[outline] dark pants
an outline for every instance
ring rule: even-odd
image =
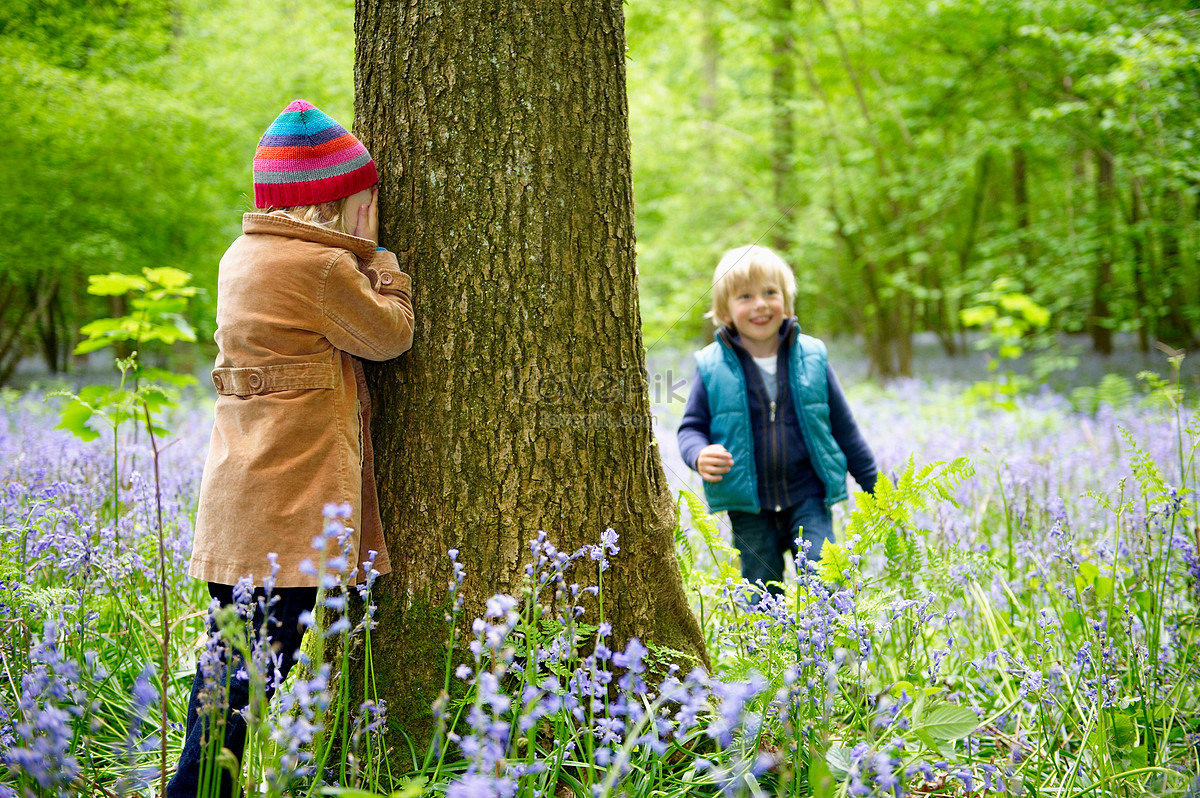
[[[267,698],[275,692],[272,684],[281,683],[294,664],[304,632],[299,623],[300,614],[315,608],[317,588],[277,588],[274,592],[277,600],[270,610],[272,622],[268,628],[271,640],[282,656],[277,683],[271,672],[267,674]],[[185,741],[176,772],[170,781],[165,794],[167,798],[195,798],[199,787],[200,766],[208,723],[202,723],[199,718],[200,694],[204,686],[204,677],[198,665],[191,692],[187,713]],[[247,728],[240,711],[249,704],[248,682],[235,679],[229,681],[229,707],[227,711],[224,744],[240,762],[245,747]],[[232,587],[209,582],[209,594],[224,606],[233,605]],[[257,601],[264,596],[261,588],[255,591],[255,611],[252,619],[253,629],[261,629],[264,621],[263,612]],[[230,798],[234,793],[233,779],[223,773],[220,784],[220,798]],[[236,673],[241,668],[241,656],[235,652],[233,656],[232,672]],[[222,672],[216,676],[220,683],[226,682],[226,674]],[[210,616],[209,633],[215,632],[214,622]]]
[[[819,559],[823,542],[833,539],[832,518],[822,498],[810,498],[779,511],[763,510],[756,514],[733,511],[728,512],[733,531],[733,543],[740,553],[742,576],[752,584],[781,582],[783,578],[784,553],[790,551],[795,559],[798,573],[803,566],[799,559],[799,550],[795,540],[800,536],[799,527],[803,526],[803,539],[811,544],[806,559],[814,561]],[[768,585],[768,590],[778,596],[783,590],[777,585]]]

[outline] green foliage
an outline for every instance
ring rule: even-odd
[[[667,1],[628,6],[629,77],[643,318],[651,347],[664,335],[702,337],[711,271],[724,248],[758,241],[778,248],[797,273],[800,322],[820,336],[853,331],[865,340],[876,374],[906,371],[901,340],[915,330],[932,330],[951,354],[962,350],[960,313],[1000,277],[1015,281],[1013,291],[1051,314],[1046,331],[1077,332],[1099,326],[1185,346],[1200,329],[1196,225],[1200,90],[1200,21],[1185,4],[1050,2],[829,2],[811,5]],[[1113,155],[1112,185],[1099,181],[1099,151]]]
[[[627,5],[628,83],[637,208],[641,312],[649,347],[706,337],[711,272],[723,249],[756,241],[778,248],[798,274],[797,311],[807,331],[862,336],[877,375],[906,371],[901,342],[914,331],[933,330],[949,352],[961,352],[962,312],[999,277],[1018,281],[1016,291],[1052,314],[1047,331],[1076,332],[1094,327],[1139,333],[1145,346],[1156,340],[1188,347],[1200,330],[1197,205],[1200,20],[1184,5],[1003,0],[1000,4],[832,1],[810,9],[742,2],[650,0]],[[218,256],[238,230],[237,210],[248,208],[248,168],[258,136],[285,103],[303,95],[348,125],[353,108],[353,4],[347,0],[242,4],[221,0],[136,0],[120,4],[17,0],[0,9],[0,102],[11,131],[0,164],[7,189],[0,201],[0,317],[13,339],[0,335],[0,383],[20,358],[39,352],[56,370],[68,370],[75,329],[102,311],[84,289],[88,275],[172,265],[194,274],[197,286],[214,288]],[[205,338],[211,327],[211,290],[187,319]],[[1098,189],[1099,152],[1113,155],[1112,188]]]
[[[75,334],[82,322],[111,310],[100,295],[86,293],[87,277],[116,270],[133,274],[168,266],[192,274],[201,294],[183,319],[206,339],[211,332],[217,265],[221,253],[240,230],[240,211],[250,209],[250,165],[258,137],[279,111],[297,95],[309,99],[349,126],[352,114],[353,4],[347,0],[246,4],[217,0],[134,0],[122,3],[33,2],[18,0],[0,9],[0,105],[11,134],[0,155],[0,176],[6,187],[0,199],[0,325],[16,333],[12,340],[0,333],[0,384],[20,357],[41,353],[52,370],[68,371]]]
[[[1024,341],[1030,334],[1043,330],[1049,325],[1051,317],[1049,311],[1024,294],[1016,291],[1014,281],[1008,278],[997,278],[987,291],[982,292],[973,299],[977,304],[961,309],[960,316],[964,327],[984,327],[988,335],[977,344],[980,349],[997,348],[997,355],[1002,360],[1017,359],[1024,351]]]
[[[980,721],[975,713],[966,707],[945,705],[936,707],[921,718],[913,728],[918,737],[928,738],[930,748],[936,751],[938,743],[962,739],[975,731]]]
[[[1033,386],[1030,378],[1013,371],[1011,365],[1029,350],[1035,351],[1034,369],[1039,379],[1060,368],[1074,368],[1074,358],[1053,358],[1052,353],[1057,344],[1049,329],[1051,313],[1026,295],[1015,290],[1015,281],[1003,276],[995,280],[989,289],[974,297],[974,304],[959,311],[961,322],[965,328],[983,328],[986,334],[975,344],[979,350],[995,350],[995,356],[988,360],[988,369],[995,376],[989,381],[976,383],[966,395],[981,398],[1010,409],[1017,394]]]

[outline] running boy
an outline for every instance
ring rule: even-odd
[[[874,456],[859,431],[821,340],[802,334],[793,313],[796,288],[793,272],[779,256],[763,246],[747,246],[727,251],[714,271],[712,318],[721,323],[713,342],[696,354],[698,372],[677,437],[683,460],[704,478],[705,495],[711,512],[728,511],[744,577],[778,595],[783,574],[783,552],[798,554],[796,539],[801,525],[809,559],[818,560],[823,542],[833,538],[830,507],[847,498],[846,476],[848,471],[865,491],[874,490],[877,474]]]

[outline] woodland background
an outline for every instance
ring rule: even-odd
[[[806,330],[823,337],[853,336],[865,349],[871,375],[913,374],[913,340],[934,340],[948,356],[968,349],[959,310],[984,302],[996,279],[1050,311],[1049,321],[1025,332],[1081,334],[1087,348],[1105,355],[1117,338],[1149,352],[1157,341],[1187,350],[1200,334],[1200,239],[1200,13],[1187,2],[1132,3],[1047,0],[941,1],[635,0],[627,5],[628,85],[634,164],[642,321],[648,347],[703,341],[711,270],[723,249],[755,241],[775,247],[795,266],[800,286],[797,311]],[[0,159],[0,385],[14,378],[15,369],[60,372],[82,368],[70,355],[83,321],[124,310],[86,292],[87,275],[168,265],[190,272],[204,292],[189,310],[200,345],[176,354],[175,368],[203,370],[210,354],[217,261],[249,208],[250,162],[260,133],[288,101],[301,95],[349,125],[353,104],[353,4],[345,0],[245,3],[216,0],[130,0],[123,3],[13,0],[0,8],[0,105],[8,138]]]

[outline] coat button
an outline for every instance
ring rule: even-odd
[[[262,387],[263,380],[261,374],[256,372],[250,374],[248,378],[248,384],[252,389],[257,390]]]
[[[393,282],[393,278],[391,274],[386,272],[380,275],[380,281],[382,285],[389,285]]]

